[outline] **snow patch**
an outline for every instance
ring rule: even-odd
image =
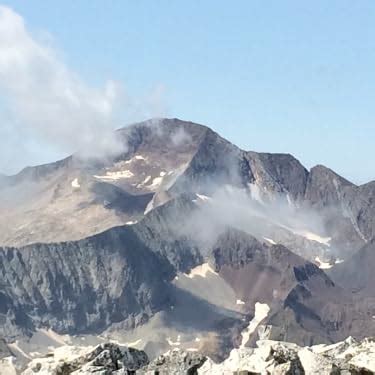
[[[250,322],[249,326],[243,331],[241,332],[242,338],[240,348],[244,348],[246,343],[248,342],[251,336],[251,335],[256,329],[261,322],[263,320],[267,317],[270,310],[270,308],[267,304],[263,304],[259,302],[256,302],[255,307],[255,313],[253,318]]]
[[[122,163],[126,164],[130,164],[135,160],[141,160],[145,161],[147,159],[144,156],[140,155],[135,155],[135,156],[128,160]]]
[[[161,184],[163,180],[163,177],[157,177],[155,178],[154,178],[152,182],[148,187],[148,188],[153,189],[154,189],[158,188]]]
[[[265,237],[262,238],[273,245],[274,245],[278,244],[273,240],[269,238]]]
[[[126,225],[133,225],[137,223],[137,221],[129,221],[124,224]]]
[[[300,234],[306,238],[310,240],[318,242],[327,246],[330,246],[331,237],[323,237],[315,233],[314,233],[307,231],[303,231],[298,234]]]
[[[203,201],[208,201],[212,199],[211,197],[201,194],[196,193],[196,196]]]
[[[184,275],[192,279],[193,278],[197,276],[199,276],[205,278],[206,278],[207,274],[210,273],[217,275],[217,273],[212,269],[208,263],[204,263],[204,264],[198,266],[192,269],[189,274],[186,274]]]
[[[327,262],[321,261],[319,257],[317,256],[316,255],[315,260],[318,264],[318,267],[321,269],[328,269],[332,268],[332,264],[331,264]]]
[[[79,183],[78,178],[76,178],[71,182],[71,186],[75,189],[77,189],[81,187],[81,185]]]
[[[94,177],[100,180],[107,181],[114,181],[122,179],[127,179],[133,177],[134,175],[131,171],[127,170],[121,170],[123,171],[107,172],[106,175],[94,175]]]
[[[245,302],[239,299],[237,299],[236,302],[237,305],[245,305]]]
[[[317,242],[328,247],[330,247],[330,242],[332,238],[330,237],[324,237],[316,233],[312,232],[308,230],[300,230],[291,228],[287,226],[283,225],[280,224],[280,226],[286,229],[295,234],[303,237],[307,239],[308,240]]]

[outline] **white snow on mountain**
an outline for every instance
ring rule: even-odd
[[[155,177],[150,185],[148,185],[148,187],[149,189],[153,190],[158,188],[161,184],[163,180],[163,177],[156,177],[156,179]]]
[[[320,269],[328,269],[332,268],[333,265],[328,262],[325,262],[321,260],[320,259],[317,255],[315,258],[316,263],[317,262]]]
[[[273,240],[269,238],[265,237],[263,237],[266,241],[273,245],[274,245],[278,244]]]
[[[124,164],[130,164],[134,162],[136,160],[141,160],[145,161],[147,160],[144,156],[140,155],[136,155],[134,156],[130,159],[125,161]]]
[[[211,267],[208,263],[204,263],[204,264],[198,266],[192,269],[189,274],[186,274],[184,275],[190,278],[193,278],[197,276],[199,276],[205,278],[206,278],[209,273],[217,275],[217,274]]]
[[[330,247],[330,242],[332,238],[330,237],[324,237],[320,235],[309,230],[301,229],[295,229],[280,223],[279,226],[295,234],[303,237],[307,239],[308,240],[317,242],[325,246]]]
[[[127,170],[121,170],[123,171],[106,172],[106,175],[94,175],[95,178],[100,180],[107,181],[116,181],[121,179],[125,179],[133,177],[133,173],[131,171]]]
[[[79,183],[78,178],[76,178],[71,182],[71,186],[75,189],[76,189],[80,188],[80,184]]]
[[[310,240],[315,241],[327,246],[330,246],[331,237],[323,237],[315,233],[307,231],[300,231],[302,232],[297,233]]]
[[[246,344],[249,340],[252,334],[256,329],[261,322],[263,320],[267,317],[270,310],[270,308],[267,304],[263,304],[259,302],[256,302],[255,307],[255,313],[253,318],[247,328],[241,333],[242,337],[240,348],[244,348]]]
[[[196,193],[196,196],[203,201],[208,201],[212,199],[211,197],[201,194]]]

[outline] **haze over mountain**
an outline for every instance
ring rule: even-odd
[[[174,347],[200,352],[222,361],[234,347],[254,345],[259,337],[293,342],[303,345],[337,342],[351,336],[360,339],[375,334],[375,300],[371,258],[375,231],[375,184],[356,186],[326,167],[317,166],[308,171],[293,155],[260,153],[241,150],[205,126],[175,119],[153,119],[118,130],[114,136],[123,149],[114,156],[103,158],[84,158],[78,153],[54,163],[28,168],[13,176],[3,176],[0,181],[0,286],[0,335],[9,343],[9,347],[27,362],[34,352],[42,353],[48,350],[43,342],[52,335],[62,343],[89,340],[97,344],[105,339],[134,344],[152,358]]]

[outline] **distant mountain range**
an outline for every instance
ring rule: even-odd
[[[116,134],[123,145],[122,154],[89,160],[81,158],[78,153],[58,162],[25,169],[15,176],[1,176],[0,182],[0,334],[19,355],[25,357],[26,344],[43,330],[51,330],[57,334],[96,340],[104,338],[135,344],[152,358],[174,347],[197,351],[222,361],[232,349],[242,345],[253,346],[260,336],[305,345],[337,342],[351,336],[360,339],[375,334],[375,279],[372,271],[375,265],[375,181],[358,187],[324,166],[316,166],[309,171],[291,155],[262,153],[241,150],[205,126],[174,119],[154,119],[119,129]],[[254,326],[257,304],[268,305],[267,312]],[[244,331],[249,334],[243,343]]]

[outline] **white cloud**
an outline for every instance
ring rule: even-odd
[[[123,109],[126,105],[120,84],[110,80],[100,89],[89,87],[59,59],[57,52],[46,43],[37,40],[26,27],[23,18],[8,7],[0,6],[0,149],[0,158],[5,161],[4,155],[16,146],[32,151],[30,144],[37,144],[41,147],[52,148],[57,152],[68,154],[77,150],[90,157],[119,151],[121,146],[114,136],[113,129],[119,125],[117,116],[120,101]]]

